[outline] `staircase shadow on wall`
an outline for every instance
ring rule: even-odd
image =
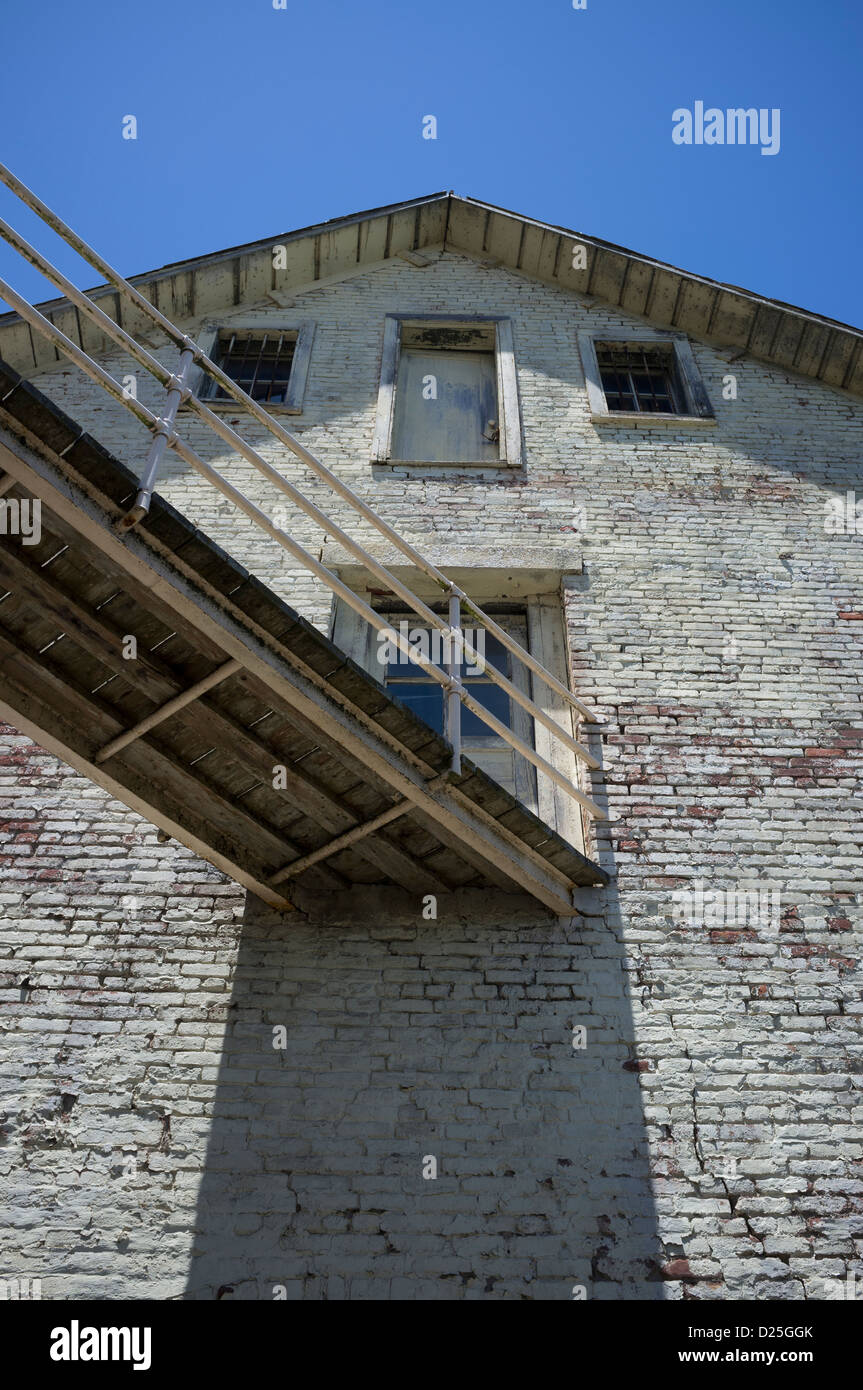
[[[214,1100],[214,1114],[199,1196],[186,1299],[388,1300],[573,1299],[583,1287],[587,1299],[662,1300],[666,1292],[649,1175],[641,1090],[633,1061],[633,1029],[615,883],[590,895],[590,915],[560,920],[526,897],[466,891],[438,897],[438,920],[424,920],[418,898],[392,889],[368,889],[318,900],[295,914],[279,914],[249,895]],[[573,1028],[586,1027],[586,1047],[573,1047]]]

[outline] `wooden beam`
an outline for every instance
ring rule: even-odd
[[[70,745],[40,724],[36,713],[24,714],[18,703],[10,706],[0,688],[0,719],[16,728],[40,747],[104,790],[107,794],[139,815],[230,879],[256,894],[263,901],[280,911],[294,911],[294,906],[284,893],[274,889],[246,863],[215,848],[207,839],[201,838],[190,824],[182,824],[125,784],[119,783],[102,768],[90,763],[72,749]]]
[[[88,610],[81,601],[60,587],[50,571],[38,568],[18,551],[0,548],[0,577],[12,592],[33,602],[41,612],[54,617],[58,624],[58,631],[64,631],[71,640],[125,680],[130,680],[130,663],[122,658],[122,639],[125,634],[108,622],[101,614]],[[179,692],[181,683],[166,676],[160,664],[152,659],[147,652],[139,652],[134,668],[134,683],[151,700],[162,701]]]
[[[270,881],[274,885],[296,877],[307,869],[338,852],[351,846],[398,818],[402,817],[413,809],[411,802],[402,802],[389,808],[369,821],[358,825],[316,850],[292,862],[273,876]]]
[[[179,825],[187,815],[197,824],[196,836],[205,843],[216,844],[223,855],[230,844],[255,856],[262,868],[269,862],[281,862],[286,854],[298,855],[302,850],[280,830],[232,803],[215,788],[149,739],[133,746],[113,771],[115,785],[123,786],[128,780],[139,796],[148,787],[147,803],[167,814]],[[59,730],[66,731],[61,740],[67,753],[83,758],[91,767],[99,767],[86,744],[105,736],[101,731],[120,724],[117,712],[74,686],[67,677],[51,670],[35,653],[26,651],[17,639],[0,629],[0,656],[4,657],[0,689],[9,706],[30,718],[30,700],[37,699],[41,712],[38,726],[57,740]],[[320,870],[331,888],[346,888],[347,880],[330,869]],[[258,872],[259,881],[267,883],[270,875]]]
[[[237,660],[233,659],[226,662],[211,673],[161,706],[135,725],[113,739],[95,754],[94,761],[100,763],[105,761],[195,700],[208,691],[237,673],[241,668],[241,663]]]
[[[78,537],[91,543],[133,581],[152,593],[183,622],[198,630],[228,656],[241,660],[244,667],[337,745],[341,744],[397,794],[411,799],[440,825],[464,841],[554,911],[568,916],[573,912],[573,879],[513,836],[505,835],[493,817],[450,793],[450,788],[428,791],[425,778],[404,748],[399,752],[360,710],[345,709],[321,677],[294,653],[258,631],[255,624],[230,608],[230,601],[183,573],[143,535],[118,536],[112,527],[119,508],[83,489],[43,445],[38,450],[0,429],[0,463],[73,528]],[[585,860],[586,875],[594,868]]]
[[[212,738],[214,744],[239,753],[252,769],[271,779],[275,764],[286,766],[286,789],[306,815],[327,831],[341,833],[358,825],[358,818],[305,771],[285,762],[284,756],[205,699],[198,699],[194,711],[178,706],[174,712],[187,727]],[[121,655],[123,633],[98,613],[92,612],[75,596],[63,590],[51,575],[51,571],[38,569],[16,552],[0,548],[0,575],[16,595],[24,595],[56,619],[59,629],[124,680],[130,679],[130,664]],[[379,840],[372,844],[359,846],[357,852],[396,883],[419,892],[441,890],[440,876],[423,869],[420,863],[396,847]],[[164,703],[182,692],[182,685],[166,662],[140,649],[134,667],[135,687],[155,702]],[[285,711],[275,711],[282,724],[285,720]]]
[[[285,790],[290,793],[306,815],[327,831],[341,833],[354,829],[359,823],[358,817],[301,767],[285,761],[284,755],[265,742],[251,730],[245,729],[231,717],[208,702],[201,701],[194,712],[194,726],[201,732],[208,730],[217,742],[222,739],[229,747],[233,745],[252,769],[271,779],[276,764],[284,768]],[[355,850],[359,855],[399,885],[414,891],[448,891],[450,886],[401,849],[378,838],[374,843],[358,843]],[[342,749],[327,747],[331,756],[345,761]],[[285,713],[276,709],[275,713],[286,723]],[[357,768],[361,777],[363,769]]]
[[[418,827],[434,837],[447,849],[454,853],[465,863],[502,891],[512,893],[529,891],[522,885],[514,871],[507,873],[474,848],[466,841],[465,837],[442,827],[440,823],[417,807],[414,811],[412,819]]]

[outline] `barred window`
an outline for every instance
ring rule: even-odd
[[[608,330],[602,333],[578,332],[578,340],[591,419],[594,424],[636,425],[641,422],[661,424],[665,421],[695,423],[715,423],[715,415],[690,343],[686,335],[644,329],[634,334],[624,330]]]
[[[276,404],[285,403],[296,341],[296,335],[225,331],[219,333],[214,360],[253,400]],[[214,382],[212,394],[214,399],[229,399],[227,393]]]
[[[606,342],[596,342],[596,358],[609,412],[646,412],[670,414],[686,414],[685,397],[679,378],[672,346]]]

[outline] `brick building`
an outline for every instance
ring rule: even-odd
[[[860,941],[861,447],[863,364],[859,334],[844,325],[474,201],[443,193],[162,269],[132,283],[271,410],[272,416],[605,721],[575,721],[586,762],[477,672],[464,675],[477,700],[573,780],[580,802],[468,712],[462,728],[464,758],[482,771],[449,807],[393,822],[296,876],[284,908],[255,856],[282,833],[301,858],[377,811],[352,797],[359,754],[340,768],[314,742],[267,743],[266,714],[210,696],[144,737],[120,772],[89,743],[89,718],[107,720],[123,669],[96,645],[129,632],[116,557],[125,545],[138,593],[192,585],[213,631],[304,617],[302,659],[327,679],[347,655],[361,674],[338,708],[368,734],[370,692],[398,698],[442,735],[441,690],[383,647],[357,613],[172,452],[161,468],[156,522],[125,539],[110,529],[148,447],[142,425],[13,314],[0,321],[0,450],[10,499],[45,490],[46,534],[38,545],[3,535],[2,676],[4,1145],[0,1148],[7,1276],[41,1280],[43,1298],[436,1299],[825,1299],[863,1269]],[[183,405],[176,429],[210,465],[396,629],[413,618],[329,531],[290,504]],[[405,582],[411,567],[294,455],[200,376],[193,388],[275,468]],[[157,415],[165,391],[61,299],[42,312]],[[140,626],[151,690],[130,677],[128,725],[177,688],[185,630]],[[175,345],[122,312],[113,288],[92,298],[174,370]],[[520,662],[492,641],[485,655],[536,701],[540,688]],[[290,770],[279,822],[254,754]],[[184,809],[169,772],[182,758],[210,799]],[[80,552],[99,530],[105,569]],[[446,745],[419,760],[444,777]],[[543,707],[566,729],[566,706],[552,697]],[[305,834],[306,793],[321,835]],[[234,748],[210,733],[237,724]],[[467,816],[462,860],[453,815]]]

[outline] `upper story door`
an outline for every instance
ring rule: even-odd
[[[432,462],[499,462],[499,445],[496,431],[498,410],[495,358],[493,352],[404,347],[400,353],[396,387],[391,457],[398,460]]]

